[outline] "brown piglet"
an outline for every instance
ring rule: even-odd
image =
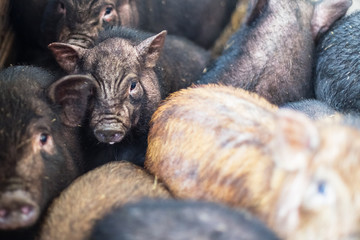
[[[314,121],[302,114],[291,110],[279,109],[258,96],[245,90],[222,86],[211,85],[191,88],[174,93],[162,104],[152,117],[145,163],[146,168],[164,182],[176,198],[187,199],[206,200],[223,203],[236,208],[246,208],[265,222],[283,239],[301,240],[312,239],[359,239],[360,179],[360,132],[347,126],[327,121]]]

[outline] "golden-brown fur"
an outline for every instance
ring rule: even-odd
[[[148,174],[141,168],[128,162],[112,162],[95,169],[80,177],[56,199],[50,207],[46,216],[38,239],[45,240],[70,240],[74,240],[87,239],[96,220],[100,219],[114,207],[122,206],[123,204],[139,200],[143,198],[170,198],[170,195],[163,185],[157,182],[152,176]]]
[[[347,239],[358,233],[360,188],[357,184],[360,180],[360,134],[357,130],[328,121],[314,122],[298,112],[287,110],[280,110],[256,95],[242,90],[229,87],[212,85],[186,89],[172,94],[154,114],[148,140],[149,144],[145,164],[146,168],[164,182],[175,196],[187,199],[198,199],[224,203],[234,207],[245,207],[261,218],[284,239]]]

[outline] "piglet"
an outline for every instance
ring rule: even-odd
[[[85,107],[79,100],[77,95],[64,97],[63,87],[53,90],[57,99],[51,99],[48,90],[55,80],[54,76],[41,68],[25,66],[17,66],[0,71],[0,160],[1,164],[0,171],[0,238],[4,239],[8,235],[20,231],[33,228],[38,222],[42,214],[52,199],[83,171],[82,158],[79,139],[79,131],[77,125],[81,123]],[[82,91],[86,91],[86,86],[81,86]],[[11,240],[16,238],[8,236]],[[23,235],[20,239],[25,239]]]
[[[359,239],[360,207],[360,192],[358,184],[360,180],[360,130],[339,124],[325,121],[314,122],[304,115],[290,110],[280,110],[256,94],[231,87],[206,85],[202,87],[190,88],[173,93],[158,109],[153,115],[148,140],[148,149],[146,154],[145,167],[162,181],[177,198],[212,201],[226,204],[235,208],[245,208],[261,219],[283,239],[296,240]]]
[[[122,206],[127,203],[138,201],[144,198],[168,199],[172,196],[159,181],[139,167],[131,163],[120,161],[105,164],[83,175],[73,182],[50,206],[41,228],[38,239],[41,240],[76,240],[89,239],[93,227],[96,221],[103,218],[107,214],[111,212],[113,208]]]
[[[110,154],[111,161],[115,158],[122,159],[136,158],[135,162],[141,165],[146,148],[146,135],[150,118],[160,102],[170,93],[182,88],[186,88],[199,77],[210,58],[209,52],[197,46],[185,39],[173,36],[166,37],[166,30],[156,35],[125,28],[115,28],[102,33],[98,42],[94,48],[86,49],[74,45],[59,43],[53,43],[48,46],[53,52],[59,64],[71,75],[59,80],[59,84],[66,84],[76,80],[86,81],[93,89],[92,95],[81,97],[89,100],[89,119],[90,139],[96,137],[95,145],[89,149],[90,157],[100,151],[95,148],[104,146],[96,143],[117,144],[113,150],[117,154]],[[106,154],[100,158],[107,159]],[[109,149],[113,146],[105,146]]]
[[[206,72],[198,82],[199,84],[218,83],[240,87],[255,92],[264,97],[273,104],[281,105],[290,102],[314,97],[312,78],[312,72],[314,45],[320,31],[326,31],[327,26],[346,13],[347,8],[351,5],[351,0],[325,0],[321,1],[301,0],[251,0],[245,23],[229,40],[227,48],[219,58],[208,68]],[[335,8],[337,11],[329,11]]]

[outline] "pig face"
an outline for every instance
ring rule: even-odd
[[[59,64],[70,73],[80,73],[85,75],[81,76],[79,75],[67,76],[65,81],[72,81],[72,79],[83,79],[95,89],[91,108],[90,121],[90,126],[95,136],[99,141],[112,144],[116,142],[120,142],[129,131],[136,126],[143,116],[143,112],[152,112],[157,104],[160,100],[160,96],[158,80],[153,68],[154,68],[158,59],[165,40],[166,32],[164,31],[155,36],[149,38],[134,46],[128,40],[117,38],[110,38],[102,42],[93,48],[88,50],[71,45],[56,43],[50,44],[49,47],[53,52]]]
[[[277,199],[270,221],[284,239],[358,239],[360,235],[359,226],[360,189],[358,185],[360,178],[359,169],[360,157],[360,134],[357,130],[320,122],[317,126],[300,115],[295,118],[288,115],[293,113],[280,111],[276,130],[280,133],[275,140],[283,144],[281,149],[277,148],[275,160],[278,168],[286,172],[282,179],[283,184]]]
[[[63,42],[83,47],[85,48],[93,46],[95,38],[97,37],[99,32],[105,28],[111,26],[121,25],[126,26],[133,26],[132,22],[136,20],[136,7],[133,1],[126,0],[94,1],[82,0],[78,1],[70,0],[58,0],[50,2],[47,8],[48,14],[53,14],[59,19],[57,23],[57,34],[56,41]]]
[[[40,215],[50,201],[54,197],[64,188],[79,174],[81,155],[78,148],[79,143],[75,135],[75,130],[64,125],[65,121],[61,121],[60,111],[65,114],[64,110],[53,109],[49,103],[45,93],[45,87],[39,84],[40,79],[48,79],[52,77],[42,70],[30,67],[18,67],[8,69],[0,74],[0,147],[0,226],[0,230],[13,230],[30,227],[38,220]]]
[[[44,189],[46,181],[50,181],[49,176],[51,168],[46,169],[46,162],[54,164],[59,160],[56,156],[62,155],[60,149],[56,147],[56,141],[60,140],[52,134],[58,123],[52,121],[55,117],[51,112],[44,102],[29,102],[24,99],[19,98],[14,101],[9,101],[9,95],[0,94],[3,96],[0,101],[1,109],[1,116],[7,116],[1,119],[0,128],[1,135],[0,144],[2,148],[0,156],[0,160],[2,164],[0,175],[0,229],[13,229],[30,226],[35,223],[45,205],[44,193],[50,189]],[[75,167],[71,165],[67,166],[65,162],[59,164],[64,171],[68,167],[70,172],[75,172]],[[6,129],[13,129],[17,132],[10,132]],[[12,108],[17,111],[10,111]]]

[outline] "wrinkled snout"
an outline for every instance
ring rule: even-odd
[[[37,220],[39,216],[39,208],[37,204],[33,201],[28,193],[22,190],[12,191],[6,192],[0,195],[0,230],[12,230],[25,227],[29,227],[34,224]]]
[[[94,46],[94,42],[91,38],[84,36],[70,36],[66,42],[69,44],[75,45],[84,48],[89,48]]]
[[[65,31],[61,33],[60,32],[59,41],[61,42],[70,44],[78,46],[84,48],[89,48],[94,46],[94,38],[91,36],[85,33],[76,33]]]

